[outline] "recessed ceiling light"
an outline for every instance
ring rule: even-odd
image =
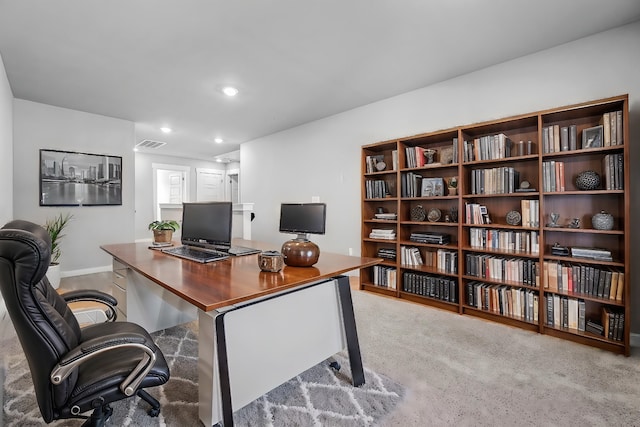
[[[168,133],[172,132],[172,129],[168,127],[161,127],[160,130],[164,133]]]
[[[216,138],[215,137],[214,142],[218,143],[222,143],[223,141],[223,139],[221,138]]]
[[[235,88],[230,86],[229,86],[222,88],[222,92],[226,95],[230,97],[236,96],[238,93],[238,89]]]
[[[222,162],[222,159],[221,158],[217,158],[216,161],[217,162]]]

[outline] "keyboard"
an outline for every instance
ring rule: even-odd
[[[191,260],[196,262],[205,263],[226,259],[230,256],[226,254],[221,252],[208,251],[197,249],[191,248],[187,246],[178,246],[161,250],[162,252],[178,257]]]

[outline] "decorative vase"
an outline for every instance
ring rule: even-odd
[[[281,250],[282,255],[284,258],[284,263],[289,266],[302,267],[309,267],[316,263],[319,259],[320,249],[316,244],[308,240],[298,239],[293,239],[284,243]]]
[[[602,210],[601,212],[596,214],[592,216],[592,225],[594,229],[599,230],[613,230],[614,220],[612,215]]]
[[[596,172],[592,170],[588,170],[579,173],[575,179],[575,183],[576,187],[580,190],[593,190],[597,189],[600,185],[601,180],[600,175]]]

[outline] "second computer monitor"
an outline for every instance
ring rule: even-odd
[[[186,244],[212,248],[217,248],[231,245],[232,223],[232,202],[184,202],[183,207],[182,234],[181,235],[182,243]]]

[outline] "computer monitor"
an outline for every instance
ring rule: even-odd
[[[306,239],[308,234],[325,234],[326,218],[326,203],[282,203],[280,217],[279,231],[283,233],[288,233],[297,234],[299,239]]]
[[[232,202],[185,202],[183,206],[182,230],[181,239],[183,244],[213,249],[216,248],[227,248],[231,246],[232,223]]]

